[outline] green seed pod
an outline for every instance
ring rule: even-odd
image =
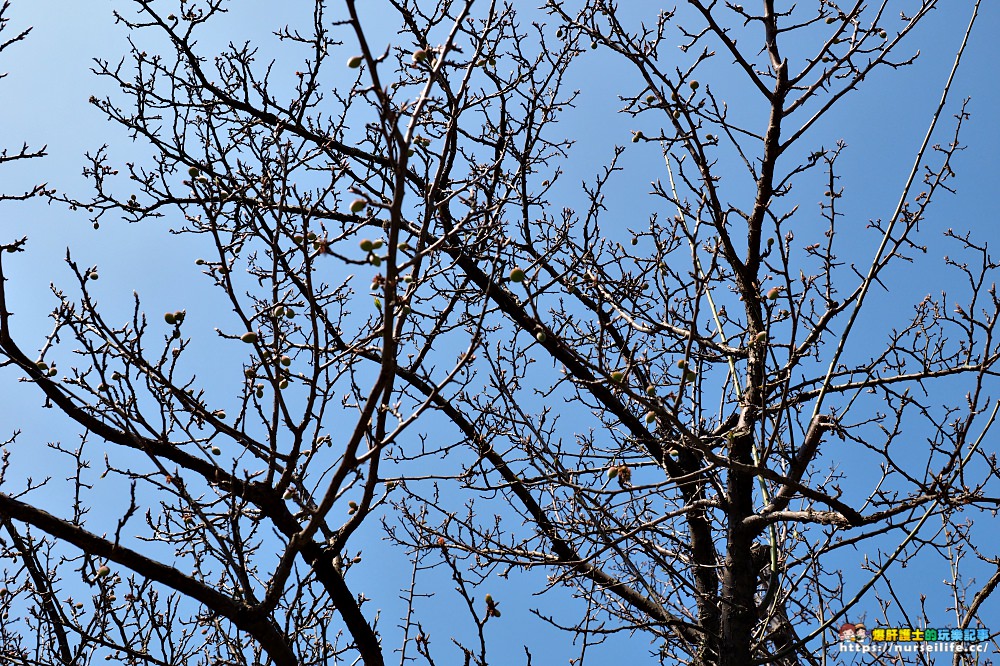
[[[619,471],[617,466],[613,466],[607,470],[607,476],[609,480],[616,478],[618,475]]]
[[[97,577],[104,578],[110,575],[111,571],[109,567],[105,565],[103,565],[98,568],[97,573]]]
[[[211,453],[216,456],[222,455],[221,454],[221,450],[218,446],[213,446],[211,449]]]
[[[547,339],[547,334],[543,331],[538,331],[535,336],[536,340],[540,343],[544,343]]]
[[[356,69],[360,67],[364,60],[363,56],[358,55],[352,57],[348,59],[347,63],[347,67],[352,69]]]
[[[656,413],[652,411],[648,411],[645,417],[645,420],[647,424],[652,424],[656,419]]]
[[[281,365],[282,365],[286,367],[290,366],[292,361],[290,357],[286,355],[283,355],[280,360]]]
[[[193,178],[194,178],[200,175],[200,170],[196,167],[190,167],[188,170],[189,175]]]
[[[89,273],[87,277],[91,280],[95,280],[99,279],[99,274],[95,271]]]
[[[361,250],[366,252],[370,252],[374,247],[373,242],[369,239],[363,239],[359,245]]]
[[[656,391],[656,387],[652,385],[648,385],[646,389],[646,394],[649,396],[654,396]]]
[[[176,318],[174,312],[168,312],[164,314],[164,319],[167,324],[174,325],[176,322]]]
[[[253,332],[247,332],[240,336],[240,340],[247,344],[251,344],[256,342],[258,338],[257,333]]]
[[[213,414],[214,417],[220,420],[224,420],[226,417],[226,412],[223,410],[216,410]]]
[[[36,363],[36,367],[40,370],[44,371],[48,369],[48,365],[43,361],[39,361]]]
[[[648,104],[652,104],[656,102],[656,96],[652,94],[648,94],[645,99]]]
[[[692,80],[689,84],[689,85],[692,90],[696,90],[698,89],[700,85],[698,81],[696,80]]]
[[[289,383],[287,379],[283,379],[278,383],[278,388],[283,390],[287,388],[289,384]]]
[[[620,371],[613,371],[610,375],[611,381],[617,384],[621,384],[624,378],[624,373]]]
[[[357,199],[352,201],[350,205],[350,211],[353,213],[358,213],[362,211],[367,207],[368,203],[365,199]]]
[[[525,278],[525,271],[520,268],[514,268],[510,273],[509,277],[511,282],[518,283],[522,282]]]

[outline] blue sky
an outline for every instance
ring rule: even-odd
[[[90,72],[92,56],[116,61],[128,51],[127,34],[112,20],[111,11],[128,3],[113,1],[15,0],[11,14],[14,29],[34,25],[33,35],[0,56],[0,71],[10,72],[0,85],[5,104],[0,105],[0,145],[10,148],[47,145],[49,157],[3,171],[3,190],[15,191],[40,181],[83,196],[89,186],[81,176],[85,153],[107,143],[118,162],[148,158],[146,146],[134,143],[86,102],[91,95],[114,94]],[[83,215],[38,201],[4,207],[0,213],[3,242],[28,234],[29,252],[6,264],[14,277],[8,286],[17,316],[16,331],[25,341],[41,340],[51,324],[45,318],[54,302],[49,291],[50,280],[71,288],[71,277],[62,261],[68,246],[81,264],[101,267],[100,303],[121,318],[128,315],[132,290],[140,291],[146,311],[153,315],[186,306],[191,312],[192,324],[210,330],[219,304],[199,284],[198,249],[191,239],[166,233],[173,220],[133,225],[109,220],[96,232]],[[828,147],[841,138],[848,146],[840,165],[849,213],[862,226],[866,219],[889,216],[940,93],[971,8],[970,2],[949,2],[940,8],[910,42],[922,52],[915,66],[896,72],[882,71],[843,104],[816,134],[815,142]],[[1000,150],[1000,90],[995,64],[1000,61],[1000,5],[986,2],[947,107],[953,112],[962,98],[970,97],[970,118],[961,137],[966,148],[958,159],[958,193],[941,199],[928,223],[931,253],[946,254],[946,245],[935,242],[945,228],[968,228],[994,243],[997,237],[995,193]],[[628,128],[641,128],[642,122],[614,120],[627,71],[599,48],[578,62],[573,86],[583,90],[578,107],[558,127],[577,141],[557,193],[578,202],[580,179],[590,179],[615,145],[627,144]],[[538,580],[525,575],[495,582],[504,600],[505,619],[488,627],[509,658],[518,659],[526,642],[538,659],[575,656],[564,634],[553,640],[553,631],[526,611]],[[0,437],[19,426],[33,442],[75,441],[80,433],[40,406],[41,401],[28,385],[15,385],[16,373],[1,372]],[[623,159],[627,175],[615,182],[613,195],[621,207],[621,241],[628,237],[627,227],[642,228],[655,202],[646,196],[661,156],[651,148],[630,150]],[[293,4],[245,0],[215,37],[220,41],[260,40],[265,54],[280,49],[268,35],[274,24],[298,21]],[[922,294],[952,285],[948,272],[930,269],[911,272],[904,264],[889,276],[898,280],[898,292],[873,292],[873,315],[861,322],[875,335],[886,312],[904,312]],[[370,568],[361,568],[368,596],[392,606],[398,580],[386,581],[372,561],[392,562],[374,524],[366,536],[376,557],[365,556]],[[65,475],[56,459],[16,456],[14,469],[26,475]],[[646,659],[648,643],[643,639],[614,641],[615,658]],[[719,72],[711,84],[721,90],[738,85],[722,58],[712,65]],[[208,335],[199,357],[209,364],[221,348]],[[733,95],[734,112],[752,117],[765,111],[752,100],[742,109]],[[240,370],[219,368],[218,397],[225,401],[224,380]],[[818,207],[821,191],[795,197],[798,204]],[[372,30],[388,39],[387,29],[372,11]],[[66,497],[54,485],[50,498],[54,511]],[[946,572],[927,570],[922,578],[938,582]],[[859,233],[858,258],[871,255]],[[938,137],[945,142],[952,123],[943,122]],[[642,16],[649,3],[638,3],[629,9]],[[567,595],[556,591],[552,596],[567,604]],[[293,71],[294,62],[278,61]],[[527,10],[535,4],[517,2]]]

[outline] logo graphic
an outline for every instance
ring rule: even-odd
[[[970,628],[948,628],[876,627],[869,633],[863,623],[846,622],[837,629],[841,652],[985,652],[992,632],[986,627]]]
[[[866,626],[862,623],[844,623],[839,629],[839,635],[841,643],[864,643],[868,638]]]

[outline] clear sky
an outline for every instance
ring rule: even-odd
[[[121,0],[13,0],[11,31],[33,25],[31,37],[0,55],[0,70],[10,73],[0,85],[0,147],[47,146],[48,157],[1,171],[0,189],[11,193],[40,181],[85,197],[89,185],[81,176],[85,154],[108,144],[119,162],[148,159],[147,146],[133,141],[86,102],[91,95],[115,94],[90,72],[93,56],[116,61],[127,53],[127,33],[113,22],[112,10],[130,4]],[[128,315],[132,290],[140,291],[147,312],[154,314],[186,306],[195,322],[210,332],[217,303],[201,288],[193,240],[168,234],[173,219],[135,225],[109,221],[96,232],[84,215],[38,201],[0,207],[0,237],[4,243],[26,234],[30,237],[29,251],[8,264],[17,330],[29,350],[51,328],[46,316],[55,302],[48,289],[51,281],[72,290],[71,276],[62,261],[68,247],[80,263],[100,265],[102,306],[121,317]],[[889,216],[938,98],[973,3],[955,0],[943,4],[910,43],[921,50],[916,66],[893,73],[884,70],[844,104],[817,137],[825,146],[841,138],[849,145],[840,166],[850,212],[858,221]],[[996,182],[1000,168],[1000,89],[997,65],[1000,61],[1000,3],[986,2],[952,93],[951,112],[968,96],[971,115],[961,139],[967,147],[958,159],[957,194],[941,199],[928,223],[935,230],[930,252],[945,253],[934,241],[944,228],[970,228],[993,244],[1000,236],[996,216]],[[582,89],[579,107],[559,125],[576,142],[560,192],[579,203],[579,180],[592,177],[615,144],[626,144],[631,121],[607,120],[621,106],[617,97],[623,86],[622,64],[598,49],[575,70],[573,86]],[[537,657],[566,658],[576,655],[564,635],[553,641],[553,630],[528,612],[538,579],[526,575],[496,582],[497,596],[505,595],[504,619],[491,627],[509,659],[521,660],[525,643]],[[52,411],[42,410],[40,397],[27,385],[16,385],[16,373],[0,370],[0,438],[19,427],[35,442],[62,440],[69,445],[81,435]],[[270,33],[277,23],[295,22],[298,3],[242,0],[216,38],[221,41],[259,40],[264,53],[282,57]],[[617,180],[613,195],[639,228],[656,202],[645,196],[662,159],[653,149],[629,152],[625,158],[626,174],[642,174]],[[366,593],[380,604],[394,605],[398,584],[379,575],[378,563],[392,561],[375,528],[368,532],[372,554],[358,574],[369,578]],[[901,266],[894,275],[903,293],[935,293],[948,284],[944,272],[909,273]],[[640,662],[647,660],[648,642],[619,640],[606,650],[606,664],[630,656]],[[16,456],[14,469],[26,475],[65,475],[55,460]],[[882,313],[910,301],[880,292],[872,294]],[[729,65],[719,58],[719,88],[730,83]],[[65,497],[54,483],[50,508],[56,513]],[[209,364],[216,350],[211,340],[197,354]],[[628,9],[641,16],[657,3],[637,2]],[[936,585],[947,572],[928,570],[924,577]],[[733,113],[758,113],[752,103],[744,110],[734,97]],[[803,206],[819,204],[819,192],[801,197]],[[388,34],[374,11],[370,19],[373,30]],[[938,140],[946,141],[952,123],[944,122]],[[1000,548],[1000,539],[987,535],[995,554]],[[214,389],[223,401],[225,376]],[[516,0],[526,11],[540,3]],[[557,591],[551,597],[567,604],[567,595]],[[858,247],[859,256],[870,256],[869,247]],[[943,604],[942,587],[934,594]]]

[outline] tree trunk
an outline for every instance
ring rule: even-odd
[[[752,662],[751,650],[753,629],[755,624],[755,593],[757,577],[751,550],[754,540],[754,534],[744,526],[744,519],[753,513],[753,476],[745,472],[737,472],[731,469],[728,474],[727,488],[729,497],[727,543],[722,590],[722,612],[719,666],[749,666]],[[734,461],[752,465],[751,449],[754,437],[748,431],[733,439],[731,457]]]

